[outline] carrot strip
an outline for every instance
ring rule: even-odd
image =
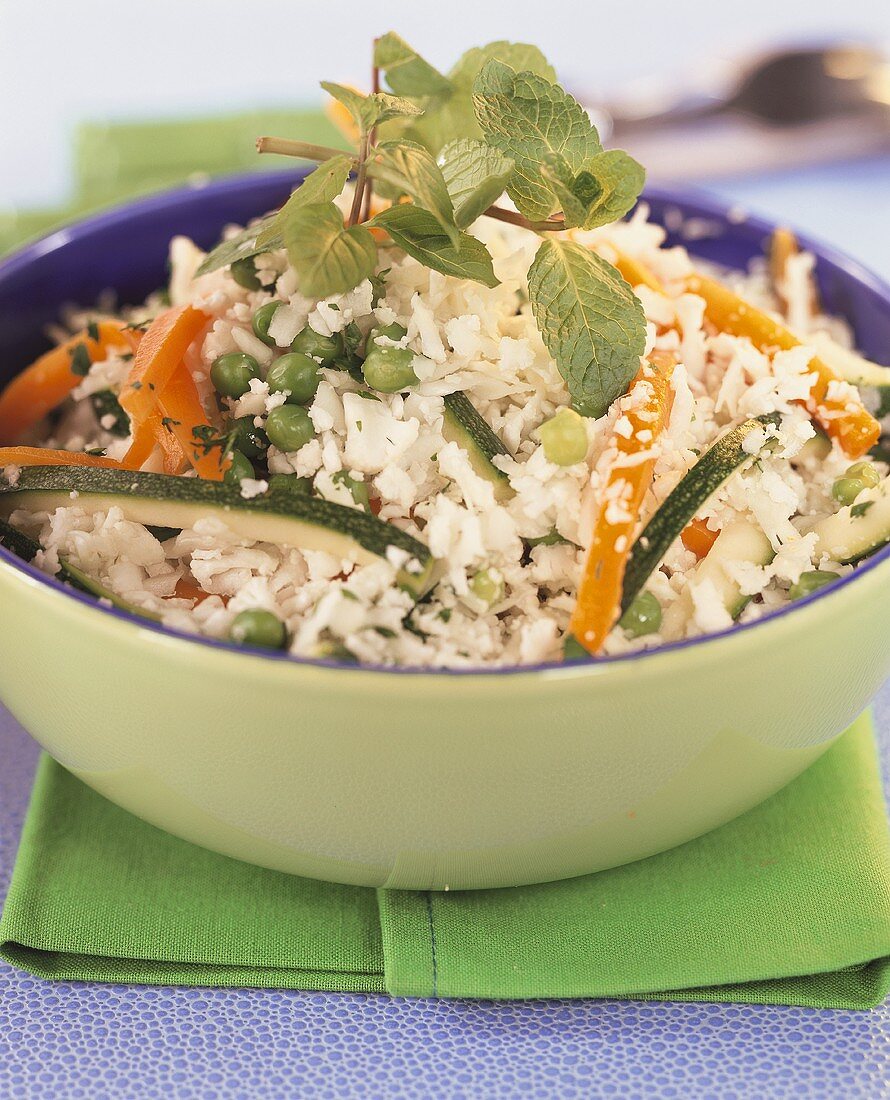
[[[830,386],[841,381],[832,369],[819,357],[810,359],[808,371],[816,375],[808,400],[802,403],[828,435],[836,439],[849,457],[860,458],[880,439],[881,425],[855,397],[839,397],[828,394]],[[706,316],[719,330],[735,336],[746,337],[760,350],[788,350],[801,346],[801,342],[784,326],[739,297],[732,291],[715,280],[695,274],[686,280],[686,290],[705,299]]]
[[[0,395],[0,443],[13,443],[61,403],[82,380],[82,375],[72,372],[72,356],[82,344],[91,364],[107,357],[111,348],[117,347],[131,352],[137,343],[136,335],[125,331],[122,322],[101,321],[96,324],[98,339],[92,339],[87,329],[59,345],[39,358],[9,382]]]
[[[0,447],[0,468],[8,466],[17,466],[21,467],[32,466],[59,465],[84,466],[110,468],[121,468],[121,463],[109,458],[81,453],[54,449],[25,446],[14,446],[10,447]]]
[[[202,602],[211,595],[194,582],[185,578],[180,578],[177,582],[174,590],[173,597],[179,599],[188,599],[193,600],[196,605]],[[224,604],[228,603],[228,597],[221,597]]]
[[[664,286],[651,270],[643,263],[637,259],[627,255],[610,243],[609,247],[614,251],[616,257],[614,265],[625,280],[632,287],[643,285],[656,292],[665,293]]]
[[[133,424],[132,428],[133,438],[129,449],[121,461],[122,468],[132,470],[140,470],[153,453],[158,441],[158,427],[160,423],[160,414],[154,414],[140,424]]]
[[[165,473],[173,475],[181,474],[188,465],[188,459],[179,439],[164,425],[164,418],[161,410],[150,418],[146,423],[146,431],[152,435],[154,441],[160,446],[163,456],[163,468]]]
[[[705,520],[701,519],[693,519],[681,533],[681,540],[685,548],[696,555],[699,560],[706,557],[721,532],[710,529]]]
[[[171,380],[158,396],[158,405],[161,416],[161,433],[174,440],[183,458],[193,467],[200,477],[210,480],[221,480],[225,471],[231,463],[231,458],[222,455],[222,447],[209,449],[201,446],[200,436],[196,432],[197,428],[210,428],[206,413],[200,401],[196,385],[186,366],[181,365],[175,372]]]
[[[614,456],[603,493],[569,629],[580,644],[593,655],[599,650],[618,618],[625,570],[644,497],[652,482],[656,460],[654,456],[643,458],[668,423],[673,401],[672,375],[677,359],[672,353],[654,351],[640,369],[627,395],[619,401],[620,415],[617,423],[630,424],[630,433],[615,432],[612,445]]]
[[[165,470],[176,466],[178,473],[184,464],[184,455],[173,449],[173,444],[162,437],[159,425],[162,415],[158,410],[158,396],[167,387],[193,341],[209,320],[206,314],[190,306],[171,308],[156,317],[143,336],[127,381],[119,396],[119,403],[131,418],[133,442],[123,461],[126,468],[139,469],[150,455],[156,442],[160,442],[165,454]]]
[[[121,406],[137,424],[141,424],[155,412],[157,395],[166,387],[190,346],[209,320],[208,315],[190,305],[169,309],[154,319],[143,336],[127,381],[119,396]]]

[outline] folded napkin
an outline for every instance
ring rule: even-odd
[[[13,964],[45,978],[137,983],[268,987],[474,998],[603,997],[772,1003],[855,1009],[875,1006],[890,992],[890,845],[869,717],[862,716],[831,750],[790,786],[741,818],[677,849],[627,866],[574,880],[516,889],[442,893],[373,890],[318,882],[253,867],[180,841],[117,808],[43,756],[0,929],[0,955]]]

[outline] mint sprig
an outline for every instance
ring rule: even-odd
[[[492,287],[498,282],[486,245],[465,231],[478,218],[487,214],[544,236],[529,272],[529,301],[543,339],[567,385],[576,409],[588,416],[601,416],[632,381],[645,347],[646,325],[642,307],[616,269],[581,244],[553,236],[554,231],[597,228],[623,217],[635,204],[644,180],[643,169],[622,150],[605,151],[585,109],[556,83],[555,74],[537,47],[500,41],[467,51],[447,74],[440,72],[399,36],[391,32],[375,42],[373,91],[367,95],[340,84],[324,82],[322,87],[348,110],[360,137],[356,155],[279,138],[260,139],[259,150],[321,161],[281,209],[213,250],[199,270],[203,273],[262,252],[285,247],[305,295],[322,298],[351,289],[366,278],[376,279],[379,243],[369,229],[383,230],[393,244],[432,270]],[[346,220],[336,203],[353,172],[356,185]],[[370,218],[371,190],[393,204]],[[516,211],[496,205],[505,189],[515,203]],[[391,91],[380,91],[381,73]]]

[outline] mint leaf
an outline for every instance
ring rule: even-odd
[[[513,172],[513,162],[497,150],[480,141],[464,139],[450,142],[441,152],[442,174],[454,207],[455,222],[461,228],[466,228],[502,195]]]
[[[595,180],[599,187],[599,195],[589,206],[582,225],[584,229],[590,229],[619,220],[634,206],[644,185],[646,174],[642,166],[622,150],[609,150],[599,154],[584,168]]]
[[[367,164],[367,172],[374,180],[386,183],[394,192],[393,198],[408,195],[416,205],[432,214],[454,247],[458,246],[459,232],[454,220],[454,210],[442,172],[430,153],[422,146],[409,141],[393,142],[380,143],[375,149]]]
[[[354,159],[346,154],[330,159],[317,167],[291,195],[279,212],[273,224],[263,228],[257,237],[256,244],[260,251],[270,251],[283,247],[285,243],[286,227],[297,211],[310,204],[324,204],[332,202],[343,190],[354,164]]]
[[[242,259],[246,259],[256,255],[267,249],[258,248],[256,242],[259,234],[273,225],[277,217],[277,211],[264,217],[252,226],[246,228],[234,236],[223,241],[210,251],[196,271],[197,276],[204,275]]]
[[[495,59],[510,67],[517,72],[531,72],[552,83],[557,83],[557,74],[540,49],[535,45],[498,40],[481,47],[475,47],[466,51],[451,70],[449,76],[453,84],[466,87],[470,89],[476,77],[488,61]]]
[[[344,226],[342,214],[333,203],[321,204],[304,205],[293,212],[284,227],[286,245],[290,261],[298,275],[301,292],[307,296],[321,298],[351,290],[372,274],[376,263],[376,244],[368,229],[361,225],[348,228]]]
[[[412,204],[403,204],[388,208],[375,216],[368,224],[384,229],[398,246],[425,266],[444,274],[479,282],[490,287],[499,285],[493,270],[492,258],[483,244],[475,238],[463,232],[459,233],[458,244],[456,248],[431,213]]]
[[[646,341],[646,322],[642,307],[629,286],[612,266],[591,251],[569,241],[548,239],[542,242],[529,271],[529,296],[540,333],[567,385],[575,406],[584,416],[601,417],[616,398],[624,393],[638,370]]]
[[[586,170],[575,176],[564,157],[559,154],[547,154],[540,167],[542,179],[546,182],[555,197],[560,208],[567,228],[581,227],[586,219],[590,205],[600,197],[601,189],[596,181]]]
[[[532,72],[518,72],[497,60],[489,60],[474,81],[473,103],[477,119],[487,141],[515,161],[515,169],[508,191],[520,212],[533,221],[549,217],[559,203],[549,182],[541,177],[540,165],[548,156],[559,155],[574,176],[602,150],[597,133],[584,109],[562,89]]]
[[[404,98],[378,92],[366,95],[346,86],[322,80],[321,87],[348,109],[363,135],[378,125],[395,118],[404,117],[416,117],[422,115],[423,109]]]
[[[449,91],[451,86],[449,80],[428,63],[397,34],[391,32],[376,40],[374,51],[374,65],[385,73],[388,85],[396,94],[404,96],[423,96],[440,94]]]
[[[437,154],[450,142],[464,138],[481,140],[483,134],[476,120],[472,100],[473,83],[477,75],[487,61],[496,58],[518,71],[532,71],[552,82],[556,82],[556,73],[536,46],[496,41],[485,46],[469,49],[457,62],[448,74],[448,88],[435,93],[424,102],[424,116],[409,126],[404,134]]]
[[[205,258],[197,270],[196,275],[203,275],[241,260],[283,247],[285,243],[283,228],[296,209],[311,203],[328,203],[341,193],[354,164],[354,159],[347,154],[331,158],[320,165],[303,180],[280,210],[267,215],[256,223],[216,246]]]

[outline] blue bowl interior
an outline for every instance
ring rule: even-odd
[[[103,292],[113,288],[120,304],[137,304],[167,281],[167,254],[171,236],[187,234],[202,247],[211,248],[227,223],[241,224],[280,205],[303,176],[301,172],[288,171],[218,180],[208,185],[171,191],[118,208],[54,233],[0,263],[0,386],[51,345],[44,331],[67,305],[92,306]],[[728,268],[743,269],[764,253],[773,225],[761,218],[732,216],[725,205],[693,192],[650,189],[644,195],[653,220],[668,227],[668,244],[686,246],[692,254]],[[876,362],[890,363],[890,288],[871,272],[831,248],[802,236],[801,243],[816,255],[816,276],[827,311],[843,316],[854,330],[858,347]],[[567,663],[595,664],[645,660],[665,652],[705,644],[726,634],[748,630],[816,599],[831,598],[863,572],[890,560],[890,545],[866,561],[856,573],[754,623],[735,626],[719,634],[674,643],[653,651]],[[46,576],[0,547],[0,556],[30,576],[95,609],[95,601]],[[360,675],[375,671],[372,667],[342,666],[336,662],[251,651],[268,659],[331,666]],[[535,673],[556,665],[529,667],[448,671],[451,676]],[[175,633],[115,609],[100,611],[137,624],[145,631]],[[230,649],[230,643],[180,634],[194,644]],[[402,669],[395,671],[410,675],[426,670]],[[683,228],[694,221],[695,233]]]
[[[176,233],[189,235],[204,249],[213,246],[226,223],[243,223],[281,204],[303,176],[301,172],[288,171],[221,180],[204,187],[172,191],[119,208],[57,232],[0,264],[0,383],[8,379],[50,345],[44,332],[65,305],[92,306],[103,291],[113,288],[121,304],[138,304],[151,292],[166,283],[168,242]],[[681,244],[703,258],[730,268],[746,268],[752,259],[762,256],[772,226],[759,218],[731,221],[725,207],[704,196],[654,189],[645,193],[655,221],[671,226],[679,219],[695,219],[698,228],[712,231],[694,239],[684,237],[682,228],[669,230],[668,244]],[[890,362],[890,292],[876,277],[823,245],[804,241],[817,254],[817,276],[827,308],[847,318],[856,333],[857,344],[868,356],[880,362]]]

